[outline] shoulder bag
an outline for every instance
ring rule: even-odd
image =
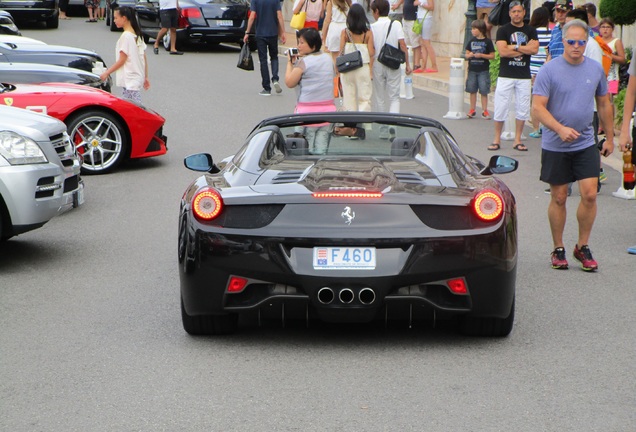
[[[361,53],[357,48],[348,29],[346,31],[347,36],[355,48],[354,52],[339,55],[336,59],[336,67],[339,73],[344,73],[363,67],[363,61]]]
[[[290,22],[290,27],[297,30],[303,29],[306,19],[306,13],[308,2],[309,0],[305,0],[304,6],[304,10],[300,10],[298,14],[293,14],[293,16]]]
[[[500,25],[501,23],[501,15],[504,1],[501,1],[495,5],[492,9],[488,15],[488,20],[491,25],[496,26]]]
[[[389,68],[395,70],[399,69],[401,64],[406,61],[405,54],[402,50],[391,45],[386,42],[390,33],[392,25],[394,21],[391,21],[387,33],[384,44],[382,47],[378,56],[378,61]]]

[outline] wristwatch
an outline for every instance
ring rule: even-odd
[[[513,49],[518,52],[519,51],[519,47],[520,46],[516,45],[515,46]]]

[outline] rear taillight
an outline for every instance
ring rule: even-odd
[[[465,281],[463,278],[459,278],[461,279],[452,279],[447,281],[448,286],[451,291],[455,294],[467,294],[467,289]]]
[[[504,208],[503,201],[499,194],[491,190],[483,190],[476,195],[473,201],[473,209],[478,218],[484,221],[493,221],[497,219],[502,215]]]
[[[238,293],[242,292],[245,288],[248,282],[248,280],[240,277],[235,276],[231,276],[227,286],[227,292],[230,293]]]
[[[196,8],[185,8],[181,10],[181,14],[184,18],[188,19],[193,18],[201,18],[202,16],[200,9]]]
[[[221,195],[217,190],[210,188],[203,188],[196,193],[192,201],[192,210],[196,218],[201,221],[210,221],[216,218],[220,214],[223,209],[223,201]]]

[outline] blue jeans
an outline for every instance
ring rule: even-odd
[[[266,90],[271,91],[271,81],[278,81],[279,79],[278,73],[279,69],[278,52],[278,36],[274,36],[270,37],[256,37],[257,48],[260,64],[260,69],[262,80],[262,87]],[[269,51],[272,71],[272,77],[270,82],[267,55]]]

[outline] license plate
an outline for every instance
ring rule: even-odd
[[[216,20],[216,25],[219,26],[233,26],[233,20]]]
[[[371,270],[376,268],[376,249],[373,247],[315,247],[313,250],[313,269],[338,270],[344,269],[359,270]]]

